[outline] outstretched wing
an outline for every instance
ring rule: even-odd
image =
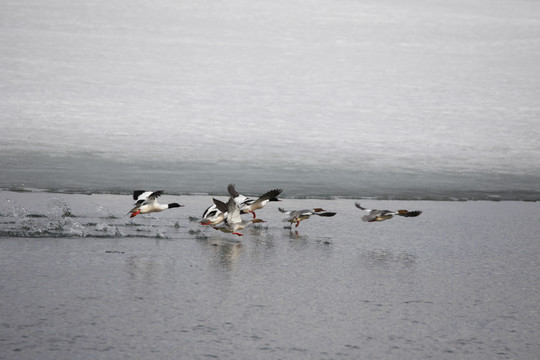
[[[133,193],[133,199],[136,200],[140,200],[140,198],[145,199],[152,193],[151,191],[141,190],[135,190]],[[142,196],[140,196],[144,194],[146,195]]]
[[[359,202],[355,202],[355,206],[360,209],[365,211],[369,211],[368,212],[372,210],[365,208],[361,206]]]
[[[229,193],[234,200],[237,204],[240,209],[242,210],[253,203],[255,200],[249,198],[237,192],[234,184],[229,184],[227,188]]]
[[[133,200],[137,200],[137,204],[141,203],[148,200],[153,201],[158,197],[162,195],[164,191],[162,190],[152,192],[152,191],[137,190],[133,192]]]
[[[268,200],[276,198],[283,190],[281,189],[273,189],[260,196],[257,200],[257,202],[261,202],[265,200]]]
[[[232,197],[234,198],[240,195],[236,190],[235,188],[235,184],[229,184],[227,188],[228,191],[231,196]]]
[[[155,201],[158,197],[162,195],[164,191],[162,190],[157,191],[153,192],[148,196],[147,201]]]
[[[422,211],[419,210],[411,211],[402,212],[402,210],[399,210],[397,215],[403,216],[406,217],[415,217],[420,215],[421,213],[422,215]]]
[[[317,212],[313,213],[313,214],[325,217],[331,217],[337,214],[336,212]]]
[[[214,217],[220,212],[215,204],[213,204],[207,208],[204,212],[202,218],[204,219],[208,218],[212,218]]]
[[[220,200],[213,198],[213,201],[216,206],[218,210],[224,213],[228,211],[227,204],[226,204]]]
[[[163,190],[156,191],[154,192],[142,190],[137,190],[133,192],[133,197],[136,201],[137,200],[133,207],[129,212],[129,213],[133,213],[138,210],[138,209],[144,205],[150,204],[156,201],[156,198],[163,194]]]

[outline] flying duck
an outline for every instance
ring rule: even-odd
[[[224,232],[231,233],[240,236],[244,235],[238,232],[253,223],[259,223],[264,221],[260,219],[253,219],[246,221],[242,221],[240,214],[240,209],[238,205],[234,199],[230,197],[226,204],[219,200],[214,198],[213,200],[218,209],[219,210],[226,215],[225,219],[224,224],[219,227],[214,226],[215,230],[220,230]]]
[[[181,207],[185,206],[177,203],[162,204],[158,203],[157,198],[163,194],[163,190],[153,191],[137,190],[133,192],[133,199],[136,200],[135,206],[129,211],[131,218],[139,214],[142,214],[154,212],[160,212],[170,208]]]
[[[274,189],[267,192],[262,195],[256,199],[253,199],[240,194],[236,190],[234,184],[229,184],[227,188],[228,192],[238,205],[240,209],[241,213],[252,213],[254,218],[256,217],[255,210],[261,209],[270,201],[281,201],[277,197],[282,191],[282,189]]]
[[[412,211],[404,210],[391,211],[389,210],[380,210],[368,209],[361,206],[357,201],[354,205],[358,208],[364,211],[368,212],[368,214],[363,216],[362,220],[366,222],[375,222],[387,220],[393,218],[394,216],[413,217],[419,216],[423,212],[419,210]]]
[[[201,225],[217,225],[224,221],[226,217],[227,214],[219,210],[215,204],[213,204],[207,208],[204,212],[202,218]]]
[[[290,216],[286,219],[283,220],[286,222],[290,222],[292,228],[292,224],[296,222],[295,228],[299,226],[300,221],[311,218],[309,216],[316,215],[326,217],[331,217],[337,214],[334,212],[329,212],[324,210],[320,208],[315,208],[311,210],[295,210],[287,211],[282,208],[278,208],[279,211]]]

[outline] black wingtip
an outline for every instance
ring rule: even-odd
[[[272,194],[273,194],[272,199],[277,199],[277,196],[281,194],[283,190],[284,189],[276,188],[278,189],[274,189],[269,192]]]
[[[261,196],[258,198],[262,200],[266,199],[270,201],[281,201],[276,197],[284,190],[280,189],[272,189]]]
[[[338,213],[334,212],[325,212],[321,213],[316,213],[317,215],[325,217],[331,217],[336,215]]]
[[[137,200],[139,196],[145,192],[147,191],[143,190],[136,190],[134,191],[133,192],[133,199],[136,200]]]
[[[355,206],[360,209],[363,210],[365,210],[365,208],[361,206],[359,202],[355,202]]]
[[[402,210],[398,210],[398,215],[405,217],[416,217],[423,213],[419,210],[412,211]]]

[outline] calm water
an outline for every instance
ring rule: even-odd
[[[425,212],[418,218],[399,218],[376,224],[363,223],[352,199],[285,199],[279,205],[288,209],[320,207],[339,213],[334,218],[313,218],[301,223],[296,232],[285,228],[275,202],[257,213],[268,222],[262,227],[246,230],[243,238],[202,227],[190,217],[198,217],[211,202],[211,196],[163,196],[163,202],[177,201],[187,206],[150,216],[138,216],[131,220],[125,215],[132,203],[130,196],[8,192],[1,191],[0,196],[0,344],[3,359],[163,358],[276,359],[399,359],[535,359],[540,351],[540,310],[539,205],[534,202],[497,202],[475,201],[458,202],[361,200],[371,207],[420,209]]]
[[[32,1],[0,3],[0,124],[3,132],[0,141],[0,187],[128,193],[135,188],[163,188],[172,193],[196,193],[221,192],[228,182],[242,183],[245,190],[255,193],[262,187],[287,187],[290,196],[335,196],[419,199],[540,199],[540,141],[539,108],[540,44],[535,34],[540,32],[540,3],[532,1],[487,0],[469,1],[331,1],[325,0],[256,2],[245,0],[218,2],[116,0],[81,4],[66,0]]]

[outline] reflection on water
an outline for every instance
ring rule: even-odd
[[[208,243],[211,247],[209,251],[210,255],[210,262],[214,268],[222,271],[224,270],[230,272],[234,271],[243,252],[243,247],[241,241],[236,241],[226,240],[214,238],[215,239],[210,239]]]
[[[307,240],[308,236],[306,235],[301,235],[298,230],[294,230],[294,232],[291,228],[287,235],[288,238],[293,239],[298,239]],[[288,230],[288,227],[287,228]]]
[[[248,244],[249,256],[252,257],[266,256],[271,252],[274,247],[273,236],[266,225],[253,225],[242,230],[243,236],[239,236],[231,234],[220,235],[221,233],[210,227],[194,228],[187,231],[201,245],[201,249],[207,254],[211,264],[214,269],[220,272],[231,272],[236,269],[241,258],[246,252],[246,244]]]
[[[362,251],[359,255],[362,263],[369,267],[374,267],[387,266],[398,265],[406,267],[411,267],[415,265],[417,256],[416,255],[404,252],[399,252],[397,253],[389,249],[373,249]]]
[[[135,255],[128,258],[126,262],[127,272],[132,280],[139,281],[154,281],[158,276],[161,271],[161,267],[159,263],[155,259],[147,257]]]
[[[135,222],[107,216],[124,197],[106,195],[99,198],[105,208],[97,211],[87,195],[65,195],[66,203],[52,202],[59,208],[47,214],[49,194],[9,194],[19,202],[0,201],[0,246],[2,322],[0,336],[6,349],[23,358],[58,359],[90,348],[80,356],[95,358],[106,348],[110,358],[154,358],[159,350],[159,358],[297,358],[299,353],[314,359],[352,359],[419,358],[448,359],[532,358],[539,352],[534,334],[538,333],[537,313],[538,281],[537,203],[451,202],[422,203],[431,215],[416,222],[386,222],[374,227],[346,215],[329,222],[314,221],[292,231],[284,227],[277,211],[267,211],[268,226],[248,228],[241,237],[216,231],[188,219],[206,197],[192,197],[186,215],[166,211],[155,217],[137,217]],[[23,227],[47,230],[49,235],[6,236],[6,231],[25,231]],[[344,215],[351,207],[351,201],[333,200],[333,208]],[[76,222],[82,224],[87,237],[68,235]],[[517,226],[507,213],[517,214],[525,226]],[[76,217],[65,217],[67,202]],[[511,243],[507,232],[501,232],[501,227],[513,230]],[[300,206],[310,200],[286,200]],[[168,233],[168,240],[157,238],[155,233]],[[447,236],[432,240],[443,231]],[[59,228],[53,235],[49,227]]]

